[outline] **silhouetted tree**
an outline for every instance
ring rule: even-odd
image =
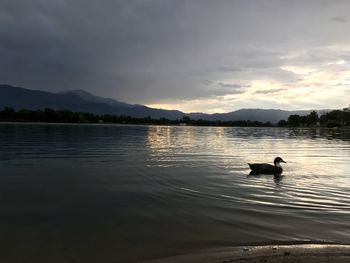
[[[287,126],[287,121],[285,120],[280,120],[277,125],[279,127],[283,127]]]
[[[288,126],[292,127],[296,127],[300,126],[301,123],[300,116],[295,114],[296,115],[290,115],[287,122],[288,124]]]
[[[188,124],[192,121],[191,120],[189,116],[183,116],[181,120],[181,122]]]
[[[307,117],[308,123],[309,125],[307,126],[316,126],[319,119],[318,114],[316,111],[312,111]]]

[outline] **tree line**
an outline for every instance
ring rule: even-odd
[[[144,124],[167,125],[182,125],[205,126],[249,127],[269,127],[276,126],[268,122],[264,122],[244,120],[234,121],[212,121],[200,119],[196,120],[192,119],[188,116],[185,116],[180,119],[172,120],[164,118],[156,119],[149,117],[143,117],[139,118],[122,115],[118,115],[106,114],[100,115],[84,112],[75,112],[68,110],[55,110],[48,108],[41,110],[34,110],[22,109],[17,111],[9,107],[5,107],[0,113],[0,122],[36,122],[59,123],[94,123],[129,124]],[[302,116],[298,115],[290,115],[287,120],[280,120],[277,124],[278,127],[350,127],[350,107],[342,110],[333,110],[320,115],[315,111],[310,112],[310,114]]]
[[[278,122],[277,126],[282,127],[325,127],[329,128],[340,127],[350,127],[350,107],[342,110],[334,110],[324,113],[320,115],[315,111],[310,112],[310,114],[302,116],[298,115],[290,115],[288,120],[282,120]]]
[[[107,114],[99,115],[83,112],[75,112],[68,110],[55,110],[48,108],[41,110],[34,110],[22,109],[17,111],[9,107],[5,107],[0,113],[0,121],[5,122],[34,122],[57,123],[100,123],[123,124],[144,124],[167,125],[182,125],[205,126],[223,126],[252,127],[269,127],[273,125],[269,122],[249,121],[212,121],[200,119],[195,121],[188,116],[185,116],[180,119],[172,120],[164,118],[156,119],[149,117],[145,117],[139,118],[122,115],[117,115]]]

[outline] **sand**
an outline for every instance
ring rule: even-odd
[[[258,246],[232,247],[195,253],[188,255],[180,255],[172,257],[146,261],[143,263],[232,263],[236,262],[243,263],[301,263],[305,262],[316,263],[350,263],[350,245],[318,244],[306,244],[302,245],[280,245]]]

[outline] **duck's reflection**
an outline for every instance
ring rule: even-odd
[[[274,182],[276,185],[280,185],[284,177],[282,174],[275,174],[274,177]]]
[[[273,176],[273,180],[276,185],[280,185],[283,180],[284,176],[280,173],[275,173]],[[249,178],[255,178],[268,177],[272,177],[271,175],[255,173],[252,171],[246,176]]]

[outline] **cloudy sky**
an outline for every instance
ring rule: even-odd
[[[287,1],[275,0],[134,0],[0,0],[0,82],[32,89],[38,89],[56,92],[73,89],[83,89],[100,96],[111,97],[122,101],[170,109],[177,109],[187,112],[227,112],[242,108],[318,109],[327,108],[342,108],[350,104],[350,1],[332,0],[299,0]]]

